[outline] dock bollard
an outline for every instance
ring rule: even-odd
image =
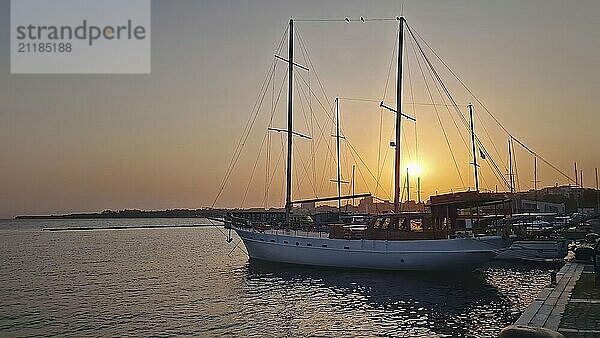
[[[594,261],[594,265],[595,285],[596,287],[600,287],[600,239],[596,244],[594,250],[595,250]]]
[[[551,284],[552,285],[556,285],[557,283],[557,274],[556,270],[552,270],[550,274]]]

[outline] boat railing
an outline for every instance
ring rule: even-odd
[[[304,228],[286,228],[274,226],[266,226],[263,224],[259,225],[247,224],[242,224],[238,223],[233,226],[247,231],[257,233],[261,233],[274,235],[289,236],[299,237],[318,238],[329,238],[329,229],[326,227],[311,227],[310,229]]]

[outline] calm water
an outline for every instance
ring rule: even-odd
[[[50,232],[40,230],[46,227],[102,227],[119,225],[198,224],[198,219],[139,219],[135,220],[71,221],[0,221],[0,336],[215,336],[219,335],[242,336],[462,336],[491,337],[503,327],[514,322],[534,297],[549,280],[549,268],[502,264],[492,264],[470,274],[427,275],[410,273],[396,273],[336,271],[252,263],[242,251],[233,247],[216,228],[186,228]]]

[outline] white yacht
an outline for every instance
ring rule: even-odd
[[[330,201],[339,200],[359,197],[357,195],[341,196],[339,169],[339,114],[337,135],[338,147],[338,197],[298,201],[292,201],[292,150],[293,136],[303,136],[293,130],[293,83],[294,69],[299,66],[294,61],[294,20],[289,20],[288,57],[275,56],[288,64],[288,93],[287,130],[282,130],[287,136],[287,172],[285,218],[280,221],[270,221],[268,216],[262,218],[226,217],[226,227],[236,232],[242,240],[250,258],[266,261],[326,267],[395,270],[471,270],[492,259],[509,244],[507,237],[491,236],[461,235],[455,227],[456,211],[452,207],[430,213],[404,213],[400,211],[401,199],[400,151],[401,139],[400,125],[403,119],[415,120],[402,112],[402,73],[404,30],[407,25],[404,17],[397,17],[398,29],[396,108],[391,108],[381,102],[380,106],[394,112],[396,116],[394,179],[394,209],[392,213],[373,216],[370,221],[359,224],[338,224],[327,225],[325,231],[319,226],[295,221],[292,206],[300,203]],[[477,167],[475,158],[475,176],[477,182]],[[471,122],[471,131],[474,142],[474,133]],[[475,157],[475,145],[472,153]]]

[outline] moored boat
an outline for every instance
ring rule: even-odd
[[[338,172],[337,181],[338,197],[298,201],[292,201],[292,170],[293,136],[307,137],[293,131],[293,76],[295,67],[301,67],[294,62],[293,52],[294,20],[289,20],[288,57],[275,56],[288,64],[288,97],[287,130],[271,128],[287,135],[287,160],[285,217],[283,221],[254,220],[232,215],[226,218],[226,226],[237,233],[243,242],[250,258],[274,262],[327,267],[396,270],[471,270],[492,259],[509,244],[508,236],[477,234],[471,231],[460,231],[456,227],[457,209],[451,205],[440,205],[437,210],[430,213],[411,213],[401,212],[401,145],[402,141],[401,124],[403,119],[416,120],[402,112],[402,74],[404,27],[406,23],[404,17],[396,17],[399,25],[397,59],[396,109],[389,107],[382,102],[379,106],[395,113],[396,117],[395,142],[390,143],[394,150],[394,207],[392,213],[371,216],[368,221],[349,224],[339,222],[330,225],[324,230],[315,224],[296,221],[292,212],[294,204],[338,200],[338,210],[342,209],[340,200],[360,197],[356,195],[341,196],[340,155],[339,102],[336,98],[337,128],[336,132]],[[473,122],[473,106],[468,104],[471,120],[470,132],[472,137],[476,188],[473,193],[479,194]]]

